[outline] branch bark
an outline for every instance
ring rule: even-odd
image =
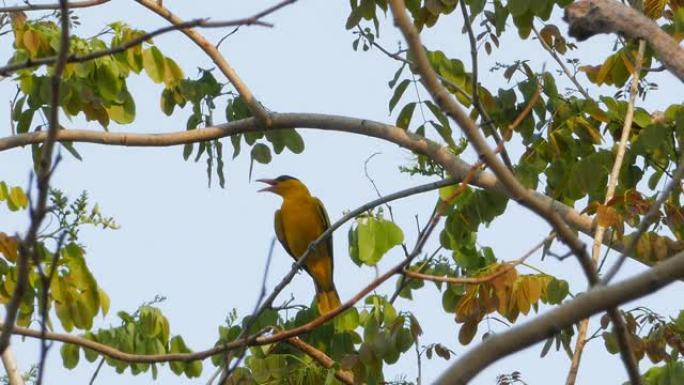
[[[13,353],[11,347],[8,346],[2,354],[1,356],[3,365],[6,371],[8,381],[8,385],[24,385],[25,383],[20,371],[19,370]]]
[[[619,33],[634,39],[642,39],[647,41],[654,50],[658,58],[665,66],[671,72],[684,82],[684,51],[676,40],[664,31],[652,20],[637,10],[615,0],[580,0],[568,6],[565,11],[564,19],[569,25],[569,35],[581,41],[602,33]]]

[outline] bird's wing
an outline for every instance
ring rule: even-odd
[[[314,198],[316,204],[318,208],[322,223],[323,223],[323,231],[327,230],[330,226],[330,221],[326,210],[322,202],[318,198]],[[333,255],[333,239],[332,234],[326,239],[326,247],[328,254],[332,259]]]
[[[283,223],[281,214],[281,210],[276,210],[274,218],[274,224],[276,235],[278,239],[282,245],[289,255],[296,259],[299,258],[294,255],[288,245],[285,235],[283,227]]]

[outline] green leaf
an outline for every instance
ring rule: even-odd
[[[546,290],[546,294],[548,302],[555,305],[561,303],[569,293],[569,287],[567,281],[563,280],[559,280],[554,278],[549,283]]]
[[[411,102],[404,106],[400,112],[397,118],[396,122],[396,126],[404,129],[408,129],[414,111],[416,106],[416,102]]]
[[[389,102],[389,109],[390,113],[391,113],[398,102],[407,88],[411,81],[408,79],[404,79],[394,90],[394,92]]]
[[[523,14],[529,10],[532,4],[532,0],[509,0],[507,6],[509,11],[512,16],[518,16]]]
[[[374,266],[382,257],[387,251],[403,242],[404,238],[402,230],[393,222],[368,216],[357,219],[356,237],[358,252],[358,259],[362,262],[370,266]]]
[[[10,189],[8,199],[8,204],[17,208],[17,209],[24,209],[28,207],[28,197],[20,187],[15,186]],[[12,210],[15,211],[17,210]]]
[[[286,147],[291,151],[296,154],[300,154],[304,151],[305,145],[303,140],[300,134],[294,129],[287,130],[283,130],[286,134],[284,138],[284,142]]]
[[[165,58],[158,48],[154,46],[144,50],[142,55],[143,59],[143,66],[145,71],[152,80],[156,83],[160,83],[164,80],[165,72],[166,65]]]
[[[262,164],[267,164],[271,162],[272,158],[271,152],[269,148],[265,144],[261,143],[256,143],[253,147],[251,151],[251,158],[256,161]]]
[[[35,110],[36,109],[30,108],[21,113],[19,116],[17,126],[17,133],[25,133],[29,131]]]
[[[133,98],[126,88],[120,95],[123,99],[120,104],[114,104],[107,108],[108,116],[117,123],[122,124],[129,124],[133,122],[135,118],[136,112],[136,107],[135,102]]]
[[[74,369],[78,364],[80,356],[79,351],[79,347],[75,345],[69,344],[63,344],[61,348],[60,347],[60,351],[62,358],[64,367],[68,369]]]

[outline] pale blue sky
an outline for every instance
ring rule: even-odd
[[[252,310],[257,295],[272,231],[272,213],[281,203],[275,196],[255,193],[259,186],[248,181],[249,162],[246,154],[226,163],[227,189],[207,188],[204,162],[183,162],[180,148],[125,148],[78,144],[83,163],[66,155],[54,178],[54,185],[74,197],[85,188],[106,214],[114,216],[122,228],[116,231],[85,229],[81,235],[87,249],[88,262],[97,279],[112,298],[112,315],[97,320],[98,327],[118,323],[117,310],[131,310],[160,293],[169,299],[160,306],[170,321],[172,334],[181,334],[192,349],[201,350],[213,345],[219,326],[233,307],[243,315]],[[398,66],[376,50],[360,54],[351,49],[352,33],[344,29],[349,3],[302,0],[266,19],[276,24],[275,29],[245,28],[225,41],[220,50],[255,94],[271,110],[283,112],[313,112],[337,114],[393,122],[386,108],[391,93],[386,84]],[[307,147],[303,155],[279,154],[269,166],[255,165],[254,177],[271,177],[286,173],[301,178],[325,203],[332,220],[376,196],[362,171],[365,158],[378,151],[369,168],[382,192],[387,193],[426,181],[422,178],[411,178],[398,172],[397,167],[410,161],[410,152],[374,139],[347,134],[301,130]],[[508,213],[479,235],[479,244],[492,246],[500,259],[515,259],[548,234],[548,226],[511,202]],[[529,385],[564,381],[570,361],[561,350],[539,360],[540,345],[492,365],[472,382],[477,385],[493,384],[497,374],[520,370]],[[398,308],[415,311],[424,330],[423,343],[442,342],[460,354],[466,349],[457,343],[458,325],[441,308],[441,295],[429,284],[410,302],[398,301]],[[184,130],[187,110],[168,118],[158,111],[160,88],[141,76],[128,80],[139,110],[136,121],[126,128],[112,127],[111,131],[164,132]],[[116,0],[104,6],[77,12],[83,24],[76,32],[85,36],[99,31],[107,22],[121,20],[148,31],[167,23],[133,2]],[[215,19],[232,19],[250,15],[275,3],[271,1],[164,1],[165,5],[186,19],[209,16]],[[512,29],[494,58],[483,59],[481,74],[483,82],[494,89],[502,86],[501,74],[487,71],[495,60],[531,59],[532,69],[557,67],[534,40],[520,42]],[[588,345],[577,384],[621,383],[625,377],[620,359],[605,352],[599,339]],[[335,235],[336,284],[344,301],[375,276],[374,269],[357,267],[347,257],[346,225]],[[425,44],[469,63],[469,45],[461,33],[462,19],[452,14],[425,35]],[[212,65],[202,52],[182,35],[176,32],[155,39],[161,50],[176,60],[188,75],[194,76],[196,67],[208,68]],[[392,204],[398,223],[404,228],[409,246],[415,238],[414,215],[425,220],[431,211],[436,192]],[[50,352],[46,384],[87,384],[96,365],[82,361],[74,371],[63,370],[57,344]],[[31,163],[28,148],[0,152],[0,181],[26,186]],[[534,256],[531,262],[548,272],[569,280],[574,292],[583,290],[586,282],[573,259],[563,263]],[[649,97],[648,106],[680,101],[681,87],[669,74],[658,74],[662,89]],[[112,368],[103,367],[96,384],[151,384],[151,374],[117,376]],[[644,300],[657,311],[673,315],[680,307],[668,300],[682,286],[678,284]],[[12,339],[21,369],[37,361],[39,347],[31,340]],[[300,303],[308,303],[313,289],[308,277],[300,274],[279,298],[286,299],[291,292]],[[292,261],[278,245],[269,275],[269,289],[288,271]],[[206,362],[202,380],[192,381],[173,375],[167,367],[160,368],[159,384],[203,384],[214,369]],[[594,39],[575,55],[595,64],[600,59],[589,56],[612,48],[612,39]],[[411,381],[415,378],[415,355],[408,352],[403,360],[386,371],[388,380],[402,373]],[[2,231],[24,231],[28,220],[25,213],[9,214],[1,208]],[[434,380],[449,363],[435,358],[423,361],[424,384]],[[383,20],[382,43],[392,51],[400,39],[389,20]],[[12,81],[0,81],[0,103],[6,103],[15,94]],[[397,247],[381,262],[381,271],[403,257]],[[77,121],[64,124],[69,127],[98,129],[96,124]],[[628,262],[621,276],[641,271],[642,266]],[[201,32],[215,43],[224,31],[206,30]],[[388,294],[394,287],[394,278],[378,290]],[[0,121],[9,122],[8,108],[0,108]],[[0,50],[2,61],[10,55],[6,43]],[[9,126],[0,129],[0,136],[10,135]],[[415,98],[415,92],[410,88],[404,98]],[[230,157],[230,144],[225,140],[226,158]],[[215,120],[224,121],[220,109]],[[491,324],[493,330],[502,330],[501,325]]]

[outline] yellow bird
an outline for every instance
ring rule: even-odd
[[[308,189],[302,182],[295,178],[287,175],[283,175],[275,179],[259,179],[258,181],[270,185],[258,191],[266,191],[275,193],[284,199],[280,209],[275,212],[274,224],[276,234],[278,239],[290,256],[297,260],[305,253],[311,243],[319,237],[330,225],[327,213],[321,201],[317,198],[311,195]],[[320,314],[328,313],[341,305],[340,300],[333,281],[333,241],[331,235],[327,240],[318,246],[312,254],[308,256],[303,266],[306,271],[313,279],[317,295],[318,309]]]

